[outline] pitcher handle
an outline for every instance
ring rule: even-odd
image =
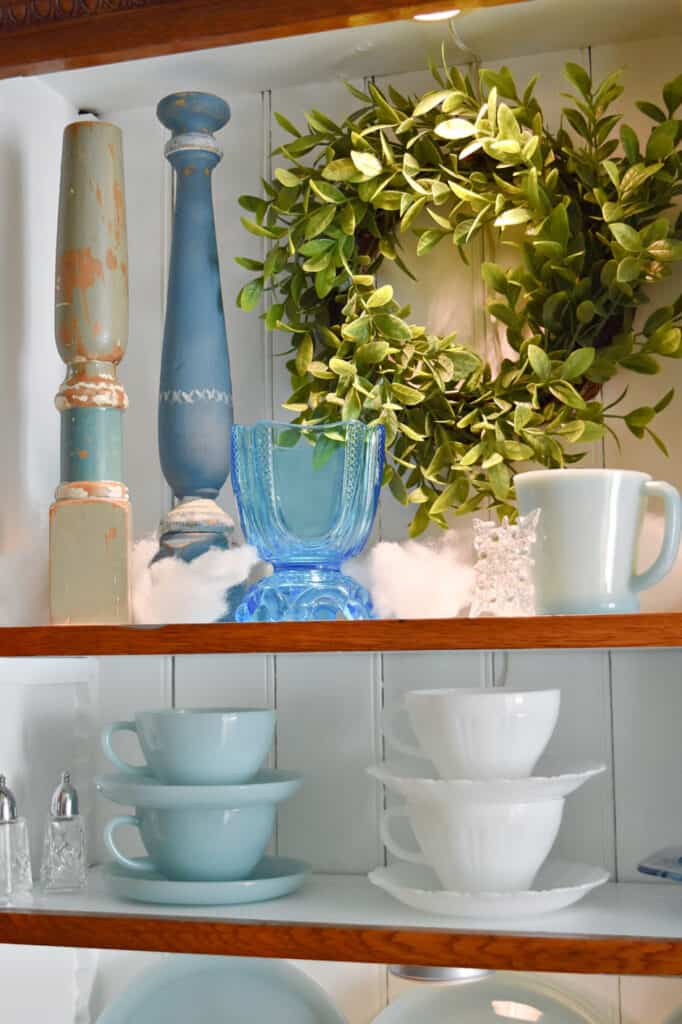
[[[641,574],[634,574],[632,582],[633,589],[638,592],[654,585],[662,580],[671,570],[675,564],[680,544],[682,521],[682,499],[677,489],[667,482],[655,481],[648,481],[643,485],[646,496],[661,496],[664,502],[664,532],[661,550],[653,564]]]
[[[380,830],[381,840],[389,851],[404,861],[423,865],[428,863],[422,852],[418,850],[411,850],[399,843],[391,834],[391,821],[401,818],[409,820],[409,816],[403,808],[389,808],[384,812],[380,821]]]

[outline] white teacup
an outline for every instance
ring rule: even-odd
[[[407,808],[391,808],[385,811],[381,823],[381,837],[388,850],[401,859],[433,868],[445,890],[459,892],[510,892],[530,890],[537,873],[550,852],[562,820],[564,799],[540,802],[497,804],[475,804],[450,800],[408,801]],[[407,817],[421,849],[417,851],[406,848],[391,835],[391,821]]]
[[[396,749],[407,755],[431,759],[442,779],[465,779],[523,778],[529,776],[553,733],[558,717],[560,702],[560,690],[520,691],[501,689],[441,689],[408,691],[403,704],[383,716],[384,735]],[[406,711],[420,746],[412,746],[398,737],[392,724],[396,716]]]

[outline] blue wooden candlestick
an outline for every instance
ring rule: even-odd
[[[173,132],[164,152],[175,171],[175,204],[162,359],[158,419],[159,447],[162,471],[173,492],[175,505],[162,523],[159,557],[174,555],[190,561],[212,547],[229,547],[233,523],[215,500],[230,471],[230,435],[233,419],[232,392],[211,189],[211,173],[223,156],[213,134],[228,122],[231,112],[225,100],[210,94],[190,92],[170,94],[158,103],[157,114],[161,122]]]

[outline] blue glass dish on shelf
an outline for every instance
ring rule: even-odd
[[[643,874],[669,879],[678,882],[682,882],[682,846],[666,848],[651,854],[638,864],[638,871]]]
[[[376,512],[384,464],[384,427],[351,420],[334,424],[300,426],[263,420],[250,427],[235,425],[232,431],[233,482],[244,536],[258,551],[261,558],[273,564],[274,573],[255,584],[235,612],[236,621],[299,621],[373,618],[371,595],[355,580],[341,571],[342,563],[360,552],[368,539]]]

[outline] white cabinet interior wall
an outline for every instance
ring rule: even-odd
[[[584,760],[604,760],[613,768],[571,799],[559,840],[560,851],[573,858],[608,865],[618,880],[640,880],[635,867],[643,853],[682,840],[682,789],[679,784],[679,723],[682,719],[682,654],[654,652],[390,654],[159,657],[0,663],[0,767],[11,777],[39,834],[50,785],[65,758],[74,761],[85,794],[92,765],[103,767],[95,739],[98,725],[146,707],[220,705],[276,706],[279,717],[275,764],[306,773],[302,793],[281,808],[276,851],[308,859],[318,871],[365,873],[385,857],[377,829],[382,797],[364,768],[384,755],[378,717],[383,705],[392,706],[406,689],[424,686],[561,687],[563,712],[545,761],[568,765]],[[0,396],[3,438],[0,457],[7,506],[0,514],[2,548],[27,531],[37,560],[45,557],[45,519],[58,473],[58,424],[52,401],[63,370],[52,341],[52,283],[61,129],[78,111],[46,80],[0,82],[0,181],[3,199],[0,238]],[[124,131],[131,277],[131,342],[120,372],[131,401],[126,420],[127,471],[137,537],[154,529],[165,506],[166,492],[158,465],[155,422],[171,193],[162,131],[152,106],[137,108],[99,110]],[[297,123],[312,106],[338,117],[355,102],[337,80],[260,93],[231,96],[232,120],[222,134],[225,158],[214,174],[215,202],[237,421],[278,417],[289,386],[283,358],[286,338],[267,333],[262,321],[235,308],[234,297],[247,275],[232,261],[235,254],[260,257],[263,244],[240,228],[237,196],[258,191],[281,131],[272,114],[276,109]],[[1,948],[0,991],[9,994],[8,1024],[37,1024],[48,1011],[50,1024],[84,1023],[154,955]],[[590,62],[597,77],[623,65],[626,71],[622,110],[643,126],[634,99],[656,99],[662,83],[680,72],[681,38],[669,38],[516,58],[507,62],[521,80],[539,71],[538,95],[552,119],[559,117],[564,61]],[[418,286],[401,279],[400,296],[412,302],[417,321],[457,329],[460,339],[481,347],[491,343],[479,311],[478,252],[466,269],[451,246],[420,260]],[[604,1021],[657,1024],[682,1000],[682,981],[562,977],[556,983],[586,992],[601,1006]],[[382,967],[322,964],[307,966],[335,995],[352,1024],[367,1024],[405,983],[391,979]],[[676,443],[682,427],[681,397],[662,415],[658,430],[672,447],[668,461],[651,444],[624,437],[621,452],[610,442],[591,453],[592,463],[645,469],[682,487],[682,458]],[[629,375],[631,405],[650,404],[675,382],[682,394],[682,362],[667,361],[666,380]],[[377,536],[404,537],[407,515],[390,497],[382,503]],[[429,74],[416,70],[390,77],[400,91],[426,91]],[[0,587],[0,622],[10,599],[5,575]],[[204,83],[180,79],[172,88],[201,88]],[[671,887],[670,898],[682,904],[682,889]],[[108,811],[99,807],[94,836]],[[236,514],[229,489],[223,503]],[[94,857],[103,854],[95,837]]]

